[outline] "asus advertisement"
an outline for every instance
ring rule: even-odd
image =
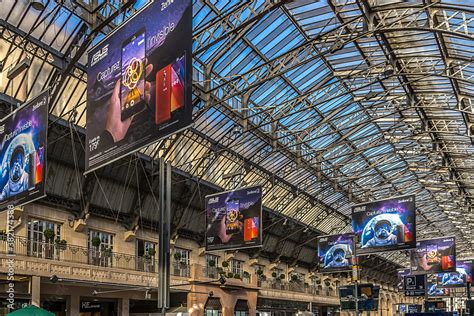
[[[411,195],[357,205],[352,208],[352,223],[353,231],[358,238],[357,248],[357,254],[360,255],[384,251],[389,251],[414,248],[416,243],[415,203],[415,196]]]
[[[47,139],[49,90],[42,93],[12,113],[1,120],[0,125],[1,149],[0,147],[1,170],[0,186],[1,190],[0,197],[0,209],[5,209],[9,205],[19,206],[40,198],[45,196],[46,149]]]
[[[411,251],[411,269],[413,274],[434,274],[448,272],[456,272],[456,258],[455,237],[445,237],[443,238],[425,240],[421,240],[416,243],[416,249]]]
[[[427,275],[427,296],[430,297],[438,297],[449,296],[450,294],[449,288],[446,288],[438,286],[437,281],[437,275],[433,275],[429,274],[431,275]]]
[[[93,48],[88,55],[88,62],[86,148],[86,173],[96,169],[190,126],[192,122],[192,8],[190,0],[156,0],[139,12],[121,27]]]
[[[437,274],[437,281],[438,287],[462,287],[466,286],[467,282],[472,283],[472,272],[474,260],[456,260],[456,272],[449,272]]]
[[[256,186],[206,196],[205,200],[206,214],[206,250],[211,251],[255,247],[262,246],[262,187]]]
[[[353,234],[341,234],[339,235],[322,236],[318,238],[318,247],[319,269],[320,272],[330,272],[352,270],[353,241]]]

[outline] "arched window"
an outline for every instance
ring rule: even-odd
[[[220,301],[220,299],[215,297],[209,297],[207,301],[205,307],[204,315],[207,316],[221,316],[222,314],[222,307]]]
[[[247,316],[249,315],[249,311],[248,304],[247,300],[238,299],[234,308],[234,315],[237,316]]]

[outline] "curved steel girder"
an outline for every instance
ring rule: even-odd
[[[373,32],[376,34],[378,33],[401,32],[430,32],[434,33],[434,32],[452,35],[457,37],[461,37],[466,39],[469,40],[474,40],[474,35],[465,34],[461,32],[457,32],[438,28],[430,27],[418,26],[420,27],[413,27],[401,26],[401,27],[394,28],[396,27],[386,28],[381,28]]]
[[[211,91],[218,90],[224,102],[230,98],[234,97],[262,84],[267,81],[282,75],[295,68],[304,65],[310,61],[330,53],[336,40],[343,40],[342,46],[348,43],[375,32],[384,32],[410,29],[411,20],[406,26],[400,22],[413,16],[418,17],[423,14],[427,6],[417,8],[415,12],[408,10],[402,13],[398,13],[394,15],[395,10],[380,11],[377,13],[380,17],[378,24],[369,26],[369,31],[365,32],[355,31],[351,33],[343,33],[343,28],[349,25],[354,25],[353,30],[358,30],[364,19],[362,15],[351,19],[346,25],[342,25],[316,38],[304,43],[282,55],[279,56],[249,71],[214,87],[211,87]],[[445,23],[441,22],[436,25],[432,23],[428,26],[412,26],[420,28],[424,31],[440,31],[452,33],[461,36],[468,36],[471,40],[474,36],[465,34],[458,28],[448,30],[442,29]]]
[[[247,0],[241,2],[236,8],[222,16],[216,17],[213,22],[209,25],[196,31],[193,36],[193,40],[195,43],[193,54],[198,55],[219,42],[228,37],[237,33],[242,29],[250,25],[259,21],[262,17],[284,5],[284,4],[293,1],[291,0],[265,0],[263,4],[255,0]]]

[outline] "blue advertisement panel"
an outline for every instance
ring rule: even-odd
[[[474,260],[456,260],[456,271],[437,274],[437,281],[438,287],[462,287],[466,286],[467,282],[472,283],[472,276]]]
[[[190,0],[155,0],[97,45],[89,52],[87,77],[86,169],[86,173],[108,164],[158,140],[184,129],[192,123],[192,5]]]
[[[357,250],[357,254],[360,255],[378,252],[414,248],[416,243],[415,200],[415,196],[411,195],[384,200],[376,201],[354,206],[352,209],[352,226],[354,234],[358,237]]]
[[[336,235],[322,236],[318,238],[318,248],[319,270],[321,272],[330,272],[352,270],[353,240],[353,234],[340,234]]]
[[[206,250],[211,251],[255,247],[262,246],[262,187],[256,186],[205,196],[206,218]]]
[[[434,275],[430,274],[428,275],[427,276],[427,296],[430,297],[442,297],[449,296],[450,292],[449,288],[443,288],[438,286],[437,281],[437,275]]]
[[[47,140],[49,91],[45,91],[30,101],[1,120],[0,125],[1,149],[0,147],[1,171],[0,186],[1,190],[0,197],[0,209],[4,209],[9,205],[18,206],[43,197],[45,193],[46,152]]]
[[[448,272],[456,272],[456,258],[455,237],[444,237],[440,238],[427,240],[421,240],[416,243],[416,249],[411,251],[411,269],[413,274],[434,274]]]

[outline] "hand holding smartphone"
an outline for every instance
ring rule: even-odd
[[[121,77],[121,120],[123,121],[144,110],[145,106],[145,61],[146,47],[145,30],[141,29],[136,33],[122,43],[121,62],[122,68]]]

